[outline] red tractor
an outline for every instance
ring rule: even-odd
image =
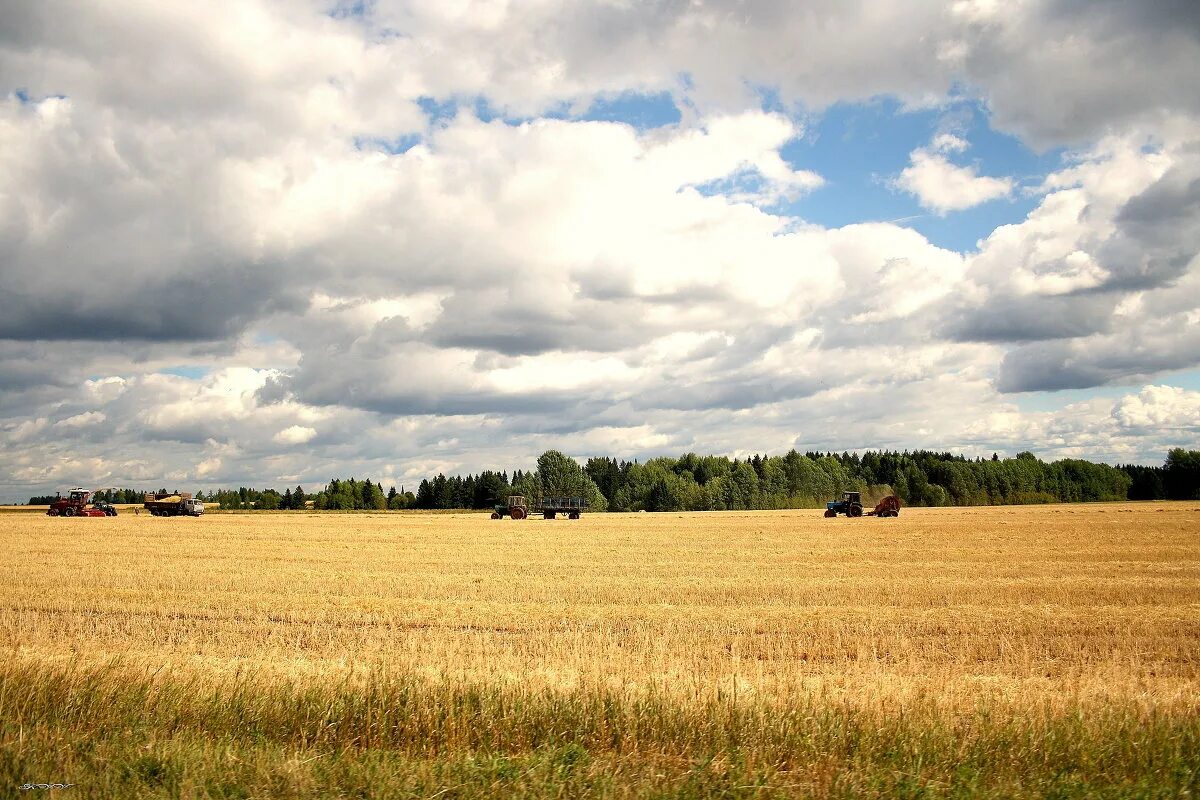
[[[81,488],[71,489],[67,497],[62,497],[61,492],[55,501],[51,503],[47,511],[48,516],[58,516],[73,517],[77,516],[94,517],[116,516],[116,509],[110,505],[103,503],[90,506],[92,493]]]

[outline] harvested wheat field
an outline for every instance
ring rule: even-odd
[[[485,514],[215,514],[198,519],[139,516],[64,520],[35,515],[0,515],[5,557],[0,591],[2,794],[29,783],[73,783],[70,797],[380,797],[1187,796],[1200,790],[1200,502],[905,510],[898,519],[824,519],[819,511],[590,515],[579,521],[490,521]]]

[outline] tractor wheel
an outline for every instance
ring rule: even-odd
[[[72,517],[76,515],[76,510],[73,506],[69,506],[63,509],[63,516]]]
[[[515,508],[511,509],[510,514],[513,519],[518,520],[525,519],[527,516],[525,509],[520,507]]]
[[[492,512],[491,516],[490,518],[494,520],[500,519],[501,515],[500,514],[496,512]]]
[[[824,517],[829,518],[833,518],[837,516],[837,512],[831,509],[827,509],[824,513]]]
[[[852,504],[848,511],[848,516],[853,517],[861,517],[863,512],[862,506],[857,504]]]
[[[47,514],[49,516],[59,516],[59,512],[58,509],[50,508],[52,509],[48,509]]]
[[[580,514],[577,512],[573,512],[569,514],[569,519],[576,520],[580,519]]]

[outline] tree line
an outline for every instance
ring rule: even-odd
[[[385,495],[381,484],[367,480],[359,481],[353,478],[342,480],[334,479],[318,493],[306,493],[301,485],[287,489],[281,494],[275,489],[258,490],[246,487],[235,490],[217,490],[205,495],[202,491],[197,493],[197,498],[205,501],[218,503],[221,509],[244,510],[303,510],[309,508],[320,510],[397,510],[414,507],[415,497],[410,493],[400,493],[394,487]]]
[[[591,458],[582,466],[554,450],[542,455],[535,471],[488,472],[462,477],[440,476],[422,481],[416,495],[418,508],[487,508],[512,493],[534,500],[546,495],[572,494],[588,497],[594,509],[626,511],[738,510],[818,507],[848,491],[860,491],[870,503],[894,492],[909,506],[986,505],[1148,499],[1194,499],[1200,496],[1200,451],[1172,450],[1163,466],[1113,466],[1076,459],[1045,462],[1026,451],[1013,458],[972,459],[946,452],[921,451],[848,453],[790,452],[782,456],[755,456],[745,459],[689,454],[637,462],[605,457]]]
[[[580,496],[588,500],[592,510],[635,511],[735,510],[817,507],[847,491],[859,491],[870,504],[893,492],[908,506],[981,505],[1200,498],[1200,450],[1172,449],[1162,466],[1126,465],[1113,466],[1076,459],[1045,462],[1026,451],[1012,458],[971,459],[947,452],[924,451],[847,453],[790,452],[782,456],[755,456],[745,459],[687,454],[638,462],[605,457],[590,458],[584,465],[555,450],[542,454],[534,470],[484,471],[476,475],[431,477],[421,481],[415,494],[366,479],[335,479],[311,496],[299,486],[284,491],[243,488],[195,494],[199,499],[219,503],[222,509],[303,509],[307,507],[334,510],[487,509],[515,493],[535,502],[545,496]],[[141,503],[141,490],[119,489],[97,493],[98,500]],[[54,497],[30,497],[30,504],[47,505]]]

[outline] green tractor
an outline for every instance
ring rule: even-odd
[[[525,519],[529,514],[529,509],[526,500],[523,496],[508,496],[506,504],[496,504],[491,515],[491,520],[500,519],[507,515],[516,520]]]

